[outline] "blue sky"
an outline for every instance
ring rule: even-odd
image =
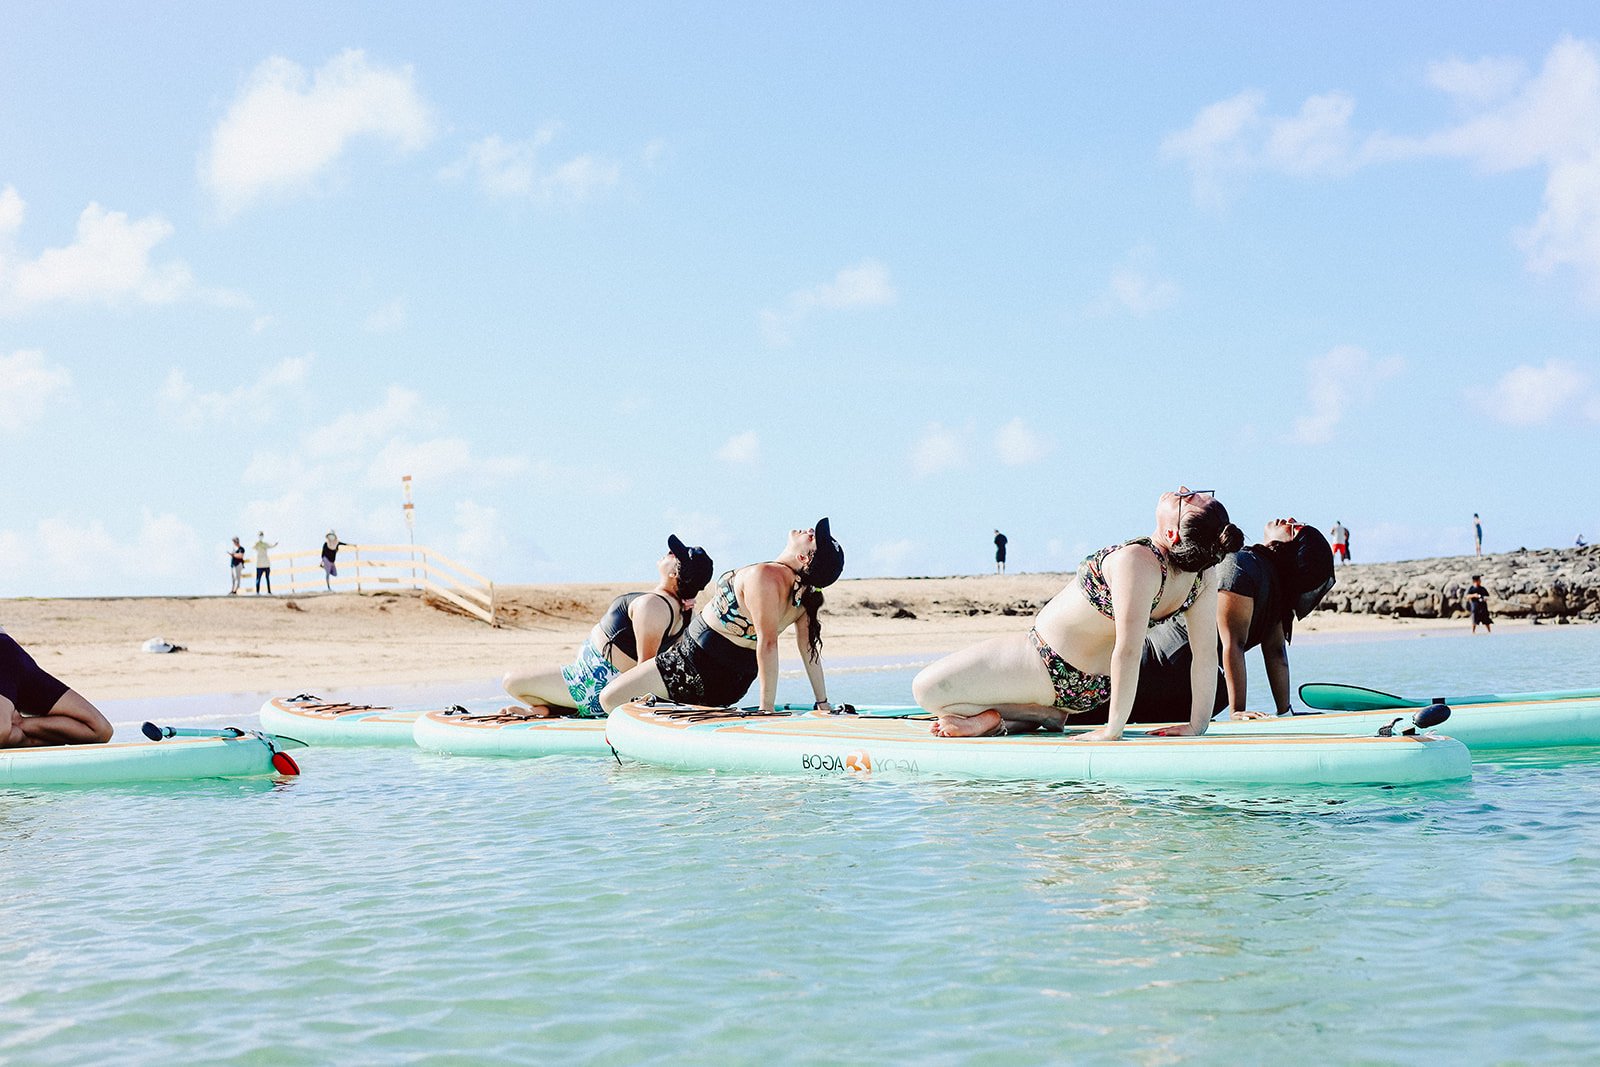
[[[706,545],[723,567],[772,557],[789,528],[831,514],[854,576],[983,572],[994,526],[1009,534],[1013,569],[1067,568],[1098,545],[1148,531],[1157,493],[1178,483],[1212,487],[1250,534],[1276,514],[1350,526],[1358,560],[1469,551],[1474,510],[1492,550],[1600,539],[1592,465],[1600,420],[1600,21],[1589,4],[1353,6],[1309,14],[1275,4],[1147,5],[1115,13],[1059,4],[809,5],[802,10],[736,4],[340,5],[8,5],[0,66],[0,596],[223,590],[229,536],[312,548],[330,526],[348,541],[403,541],[399,476],[414,475],[418,538],[505,582],[647,578],[668,531]]]

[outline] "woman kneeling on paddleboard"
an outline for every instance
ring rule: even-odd
[[[0,748],[102,743],[111,740],[112,726],[91,702],[38,666],[31,656],[6,634],[0,631]]]
[[[668,540],[668,551],[658,562],[659,583],[651,591],[626,593],[616,598],[591,631],[572,665],[505,674],[502,685],[509,694],[530,706],[505,708],[506,713],[530,713],[536,717],[577,714],[580,718],[606,715],[599,699],[602,689],[621,673],[652,657],[681,637],[692,614],[695,599],[709,581],[715,566],[702,547],[687,546],[673,534]]]
[[[761,711],[774,711],[779,664],[777,638],[792,625],[818,708],[829,708],[820,656],[822,590],[843,573],[843,549],[831,535],[829,520],[823,517],[814,529],[792,530],[785,550],[773,561],[729,571],[719,579],[710,602],[692,622],[682,641],[612,681],[600,697],[607,713],[646,693],[686,704],[724,706],[735,704],[759,680]]]
[[[1244,536],[1209,490],[1180,488],[1159,497],[1154,534],[1097,551],[1080,566],[1077,578],[1041,609],[1027,635],[998,637],[943,658],[919,673],[912,683],[917,704],[938,716],[932,732],[946,737],[979,736],[1042,726],[1059,729],[1067,716],[1109,706],[1106,725],[1082,736],[1082,740],[1120,739],[1134,702],[1146,629],[1160,621],[1182,612],[1193,640],[1194,699],[1188,724],[1171,729],[1174,734],[1201,735],[1209,723],[1213,703],[1211,683],[1216,671],[1216,597],[1214,569],[1224,555],[1240,548]]]
[[[1288,517],[1267,522],[1261,542],[1225,556],[1216,569],[1217,615],[1222,672],[1215,687],[1214,714],[1228,707],[1232,719],[1264,718],[1273,713],[1248,710],[1246,650],[1260,647],[1276,715],[1290,714],[1292,691],[1288,651],[1294,623],[1315,609],[1335,583],[1334,554],[1321,531]],[[1184,619],[1179,615],[1151,629],[1146,639],[1131,722],[1171,722],[1187,713],[1191,705],[1191,643]]]

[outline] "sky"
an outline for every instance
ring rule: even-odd
[[[1470,552],[1474,511],[1490,552],[1600,539],[1600,13],[1590,4],[1059,4],[49,4],[7,2],[0,37],[0,596],[223,593],[230,536],[310,550],[330,528],[356,544],[405,541],[400,477],[413,476],[417,539],[503,583],[650,579],[669,532],[708,548],[720,569],[774,557],[790,529],[829,515],[853,576],[981,573],[991,568],[993,530],[1008,534],[1011,570],[1068,569],[1094,548],[1151,531],[1157,494],[1178,484],[1213,489],[1250,537],[1275,515],[1350,528],[1356,561]]]

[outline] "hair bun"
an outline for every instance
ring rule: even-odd
[[[1244,535],[1241,529],[1230,522],[1225,525],[1218,538],[1218,546],[1223,555],[1238,551],[1244,544]]]

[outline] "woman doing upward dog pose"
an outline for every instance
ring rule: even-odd
[[[1209,490],[1191,490],[1181,486],[1158,499],[1154,533],[1094,552],[1079,568],[1078,576],[1041,610],[1027,634],[998,637],[943,658],[922,671],[912,682],[917,703],[939,717],[932,730],[943,737],[975,736],[1040,728],[1060,729],[1067,716],[1107,707],[1106,725],[1081,736],[1082,741],[1120,739],[1135,699],[1146,628],[1181,612],[1187,624],[1193,650],[1193,699],[1189,722],[1169,731],[1175,734],[1202,734],[1212,714],[1217,657],[1216,587],[1212,571],[1222,556],[1241,547],[1244,536]]]

